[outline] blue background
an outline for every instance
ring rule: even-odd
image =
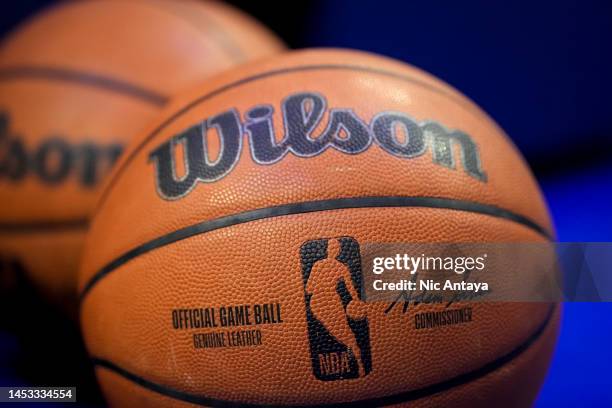
[[[307,41],[307,45],[358,48],[398,58],[424,69],[447,81],[473,99],[500,123],[528,159],[537,176],[548,201],[560,241],[612,241],[612,100],[612,14],[609,1],[523,1],[503,2],[481,1],[346,1],[320,2],[318,9],[311,14]],[[552,365],[537,403],[539,407],[612,406],[612,304],[565,304],[560,338]]]
[[[528,159],[546,195],[556,225],[559,241],[612,241],[612,216],[609,211],[612,192],[612,15],[610,2],[589,0],[525,1],[499,2],[489,1],[388,1],[325,0],[305,2],[254,2],[232,1],[270,26],[293,47],[324,46],[355,48],[379,53],[403,60],[426,70],[448,82],[473,99],[500,123]],[[610,372],[612,336],[612,304],[566,304],[558,347],[547,379],[537,403],[541,407],[612,405],[612,376]],[[3,6],[2,27],[4,33],[27,15],[50,1],[25,1]],[[13,337],[0,331],[0,343],[4,356],[17,355],[20,347]],[[0,363],[0,382],[19,383],[20,379]]]

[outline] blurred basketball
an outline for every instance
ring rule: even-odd
[[[0,243],[3,265],[17,264],[49,295],[55,298],[74,298],[78,260],[85,232],[102,180],[121,152],[126,141],[164,107],[170,96],[184,87],[237,64],[280,51],[283,46],[271,33],[250,18],[227,6],[213,2],[156,0],[146,1],[92,1],[66,3],[41,13],[14,32],[0,47]]]
[[[443,82],[407,64],[369,54],[337,50],[304,50],[246,65],[223,74],[180,98],[131,144],[111,175],[87,239],[80,276],[81,320],[86,344],[109,404],[133,406],[240,405],[320,405],[375,406],[401,404],[416,406],[527,406],[533,401],[546,373],[558,331],[559,305],[540,303],[457,303],[452,308],[469,308],[470,321],[421,329],[414,324],[420,314],[445,312],[446,304],[365,303],[365,319],[352,319],[345,307],[361,300],[361,248],[368,243],[417,242],[548,242],[553,236],[551,222],[539,189],[524,161],[502,130],[470,100]]]

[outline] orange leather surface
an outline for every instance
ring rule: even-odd
[[[412,399],[403,403],[386,405],[391,407],[402,406],[425,408],[440,407],[479,407],[488,408],[492,406],[513,408],[530,406],[535,395],[541,385],[556,342],[559,317],[555,315],[554,322],[529,349],[503,368],[471,382],[454,387],[446,391],[420,398]],[[98,366],[96,372],[108,402],[112,406],[135,406],[178,407],[201,406],[200,401],[196,404],[162,394],[136,384],[112,371]]]
[[[157,0],[141,1],[92,0],[65,4],[46,10],[16,30],[0,47],[0,112],[8,116],[8,137],[21,141],[31,160],[44,142],[57,137],[73,148],[75,157],[69,174],[58,183],[44,183],[32,170],[19,180],[11,180],[3,174],[0,181],[0,250],[7,256],[13,256],[16,250],[23,264],[38,269],[29,271],[39,285],[50,292],[74,293],[76,289],[76,267],[81,242],[69,242],[58,236],[66,233],[58,229],[64,224],[88,220],[100,191],[101,181],[110,169],[110,160],[99,159],[97,182],[86,187],[79,181],[84,159],[80,151],[86,143],[103,149],[113,144],[123,145],[159,112],[172,95],[183,88],[239,63],[278,52],[283,46],[271,33],[247,16],[225,5],[210,2]],[[42,249],[35,235],[48,237],[50,245]],[[40,226],[52,223],[58,226],[52,230]],[[28,240],[27,235],[36,226],[40,227]],[[12,153],[2,153],[4,163]],[[5,140],[1,151],[9,151]],[[28,231],[17,231],[22,224]]]
[[[369,375],[343,381],[321,381],[312,374],[299,248],[308,240],[349,236],[360,242],[541,242],[554,234],[542,195],[523,159],[498,126],[465,97],[442,82],[410,66],[368,54],[338,50],[315,50],[295,52],[232,70],[175,101],[156,122],[135,139],[111,177],[88,236],[80,276],[80,289],[88,288],[81,307],[83,332],[92,357],[109,362],[139,377],[172,390],[218,400],[258,404],[314,404],[348,402],[383,397],[431,386],[479,369],[528,343],[525,349],[490,373],[419,400],[422,406],[443,406],[450,402],[470,406],[498,403],[516,406],[532,400],[545,373],[556,336],[558,312],[550,316],[551,304],[474,303],[472,323],[425,330],[414,330],[414,313],[444,307],[420,305],[403,314],[397,309],[385,314],[386,304],[367,305],[372,364]],[[325,96],[327,108],[349,109],[368,124],[381,111],[403,112],[418,122],[434,121],[469,134],[478,145],[486,182],[467,175],[456,149],[454,170],[432,162],[431,150],[411,159],[392,156],[376,144],[353,156],[330,148],[312,157],[298,157],[291,152],[271,165],[253,161],[247,136],[242,134],[242,153],[233,170],[217,181],[196,184],[190,192],[175,200],[162,198],[156,188],[155,169],[148,156],[157,147],[194,124],[233,108],[241,117],[256,104],[273,106],[276,141],[284,136],[281,102],[291,94],[312,92]],[[192,225],[262,208],[328,199],[390,196],[398,197],[434,197],[482,204],[514,212],[540,226],[544,234],[514,221],[463,210],[423,208],[350,208],[277,216],[219,228],[164,245],[119,264],[92,285],[91,281],[102,269],[132,249]],[[172,309],[267,303],[282,304],[283,324],[260,325],[264,343],[255,347],[194,349],[191,330],[172,329]],[[140,388],[99,367],[98,374],[110,402],[115,405],[138,403],[181,404]],[[222,146],[212,131],[205,137],[213,159]],[[184,152],[177,149],[177,177],[184,175]],[[330,115],[326,112],[313,136],[322,132]]]

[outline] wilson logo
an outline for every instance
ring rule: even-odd
[[[243,145],[243,134],[248,135],[251,156],[257,164],[270,165],[280,160],[289,153],[302,157],[314,157],[330,147],[346,154],[355,155],[367,150],[373,142],[388,153],[396,157],[410,159],[423,155],[430,148],[433,162],[449,169],[456,169],[453,144],[459,145],[461,163],[465,172],[479,181],[486,182],[486,173],[482,170],[477,146],[468,134],[457,130],[450,131],[435,121],[417,122],[404,113],[388,111],[377,114],[368,124],[349,109],[329,108],[329,120],[321,134],[313,135],[314,131],[320,124],[327,109],[325,97],[317,93],[305,92],[291,95],[281,103],[284,131],[282,140],[277,142],[273,124],[274,108],[270,105],[257,105],[246,112],[244,124],[235,109],[228,110],[205,120],[177,135],[152,151],[149,158],[154,165],[158,193],[162,198],[170,200],[181,198],[190,192],[198,182],[208,183],[216,181],[229,174],[238,161]],[[206,141],[207,131],[216,129],[220,142],[220,150],[215,160],[211,160]],[[180,143],[184,151],[185,175],[177,176],[175,161],[175,149]]]
[[[35,146],[28,146],[20,135],[11,133],[9,129],[9,116],[0,111],[0,180],[15,183],[23,182],[27,177],[33,177],[42,184],[55,185],[74,180],[81,186],[85,188],[93,188],[98,184],[102,177],[106,175],[121,153],[123,148],[120,144],[113,143],[105,145],[101,145],[85,141],[78,144],[73,144],[59,136],[51,136]]]

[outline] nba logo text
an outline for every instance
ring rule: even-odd
[[[372,369],[368,319],[365,305],[360,298],[363,281],[359,243],[353,237],[335,237],[307,241],[301,246],[300,253],[310,348],[313,372],[316,378],[323,381],[330,381],[354,379],[368,375]]]

